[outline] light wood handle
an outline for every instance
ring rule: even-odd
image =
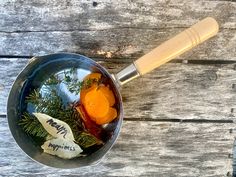
[[[174,37],[165,42],[147,54],[143,56],[134,62],[135,65],[140,75],[143,75],[147,73],[176,57],[187,51],[206,40],[213,36],[217,34],[219,28],[218,24],[214,18],[208,17],[201,21],[182,32]]]

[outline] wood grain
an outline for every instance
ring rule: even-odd
[[[231,84],[235,82],[234,76],[235,70],[232,69],[233,65],[213,65],[167,64],[157,70],[144,76],[138,80],[136,80],[124,87],[122,94],[126,99],[126,103],[125,107],[126,117],[144,118],[148,117],[157,120],[161,118],[184,119],[208,119],[213,120],[226,119],[234,119],[234,111],[231,112],[231,108],[234,108],[236,96]],[[139,110],[137,115],[133,116],[134,112],[133,110]]]
[[[169,63],[150,73],[129,83],[123,87],[121,91],[123,96],[125,113],[125,118],[130,119],[151,119],[155,120],[170,119],[177,119],[181,121],[186,119],[191,120],[235,120],[235,110],[234,112],[236,98],[235,89],[233,85],[236,81],[235,75],[236,71],[233,64],[222,64],[202,65],[175,63]],[[26,64],[28,59],[2,59],[0,61],[0,81],[1,85],[0,104],[0,113],[5,115],[6,111],[7,96],[13,82],[17,75]],[[112,74],[129,64],[127,62],[108,60],[98,60],[98,62],[107,68]]]
[[[232,152],[233,134],[228,131],[236,125],[232,124],[213,124],[209,123],[203,124],[181,123],[168,123],[146,122],[141,121],[137,122],[129,121],[125,121],[119,138],[115,145],[99,165],[78,169],[62,170],[51,168],[37,164],[27,157],[17,146],[10,134],[5,117],[0,119],[0,166],[1,168],[0,175],[5,176],[29,176],[33,174],[36,177],[46,176],[50,177],[55,176],[139,176],[153,176],[164,177],[168,176],[175,177],[222,177],[232,173],[232,162],[229,156]]]
[[[2,0],[0,4],[0,103],[0,176],[46,176],[50,177],[59,176],[125,176],[196,177],[219,177],[232,175],[232,151],[235,132],[235,100],[236,82],[235,78],[236,44],[236,4],[234,0],[210,0],[206,1],[190,0],[183,1],[177,0],[134,0],[113,1],[105,0],[97,1],[79,0],[60,0]],[[124,99],[125,119],[121,135],[117,143],[110,152],[98,166],[71,170],[61,170],[45,167],[33,162],[20,151],[10,135],[5,116],[7,96],[11,85],[19,72],[28,63],[26,58],[1,58],[5,56],[24,56],[41,55],[63,51],[80,53],[94,58],[112,72],[116,72],[125,66],[153,49],[163,42],[206,16],[214,17],[220,23],[220,31],[217,36],[189,52],[178,57],[176,63],[168,63],[157,70],[124,86],[121,91]]]

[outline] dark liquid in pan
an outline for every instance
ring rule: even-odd
[[[67,106],[73,104],[79,103],[80,97],[79,91],[75,92],[70,90],[71,86],[71,83],[83,82],[84,77],[91,73],[92,72],[88,69],[75,67],[69,67],[71,68],[66,68],[56,72],[52,73],[49,74],[51,75],[41,75],[41,77],[37,76],[33,79],[31,87],[28,90],[28,95],[31,91],[35,89],[39,90],[40,95],[44,98],[50,96],[49,92],[51,88],[53,88],[61,99],[63,103],[64,106]],[[116,118],[114,121],[110,123],[103,126],[102,127],[103,131],[102,135],[101,140],[105,143],[111,138],[115,131],[118,120]],[[85,149],[83,153],[87,155],[92,153],[96,151],[103,146],[101,145],[95,145]],[[33,104],[29,103],[24,106],[26,111],[30,113],[37,112],[35,111],[35,107]],[[41,146],[45,140],[40,138],[35,137],[31,138],[35,145]],[[109,80],[111,80],[103,75],[101,80],[105,85],[110,84]],[[117,109],[118,115],[119,113],[119,108],[117,102],[114,107]],[[56,78],[58,82],[54,83],[51,78]],[[110,86],[111,90],[113,88],[111,84]],[[114,91],[113,89],[113,93],[115,93]],[[56,118],[58,117],[53,117]]]

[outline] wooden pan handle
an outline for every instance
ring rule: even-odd
[[[165,63],[187,51],[206,40],[216,35],[219,29],[219,26],[215,19],[210,17],[208,17],[189,28],[172,38],[162,44],[147,54],[143,56],[116,74],[112,77],[117,81],[118,85],[121,86],[126,83],[136,78],[149,72]]]
[[[215,19],[210,17],[207,17],[179,34],[165,42],[147,54],[143,56],[134,62],[134,64],[138,71],[140,75],[143,75],[149,72],[167,62],[174,58],[191,49],[197,45],[210,38],[217,34],[219,27],[219,26]]]

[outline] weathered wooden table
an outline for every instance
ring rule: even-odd
[[[98,1],[82,0],[0,0],[0,125],[0,176],[122,176],[145,176],[172,177],[177,176],[194,177],[212,177],[233,176],[233,148],[235,132],[236,85],[236,2],[224,0],[207,1],[189,0],[184,1],[176,0],[130,0],[116,1],[102,0]],[[46,167],[32,161],[21,151],[14,141],[9,131],[6,116],[6,109],[7,95],[16,76],[27,63],[30,56],[41,55],[63,51],[83,54],[92,58],[106,67],[112,72],[116,72],[131,62],[149,51],[170,37],[207,16],[216,17],[220,25],[220,31],[218,35],[205,43],[145,76],[125,85],[122,90],[125,109],[125,118],[120,136],[116,144],[99,165],[80,169],[62,170]]]

